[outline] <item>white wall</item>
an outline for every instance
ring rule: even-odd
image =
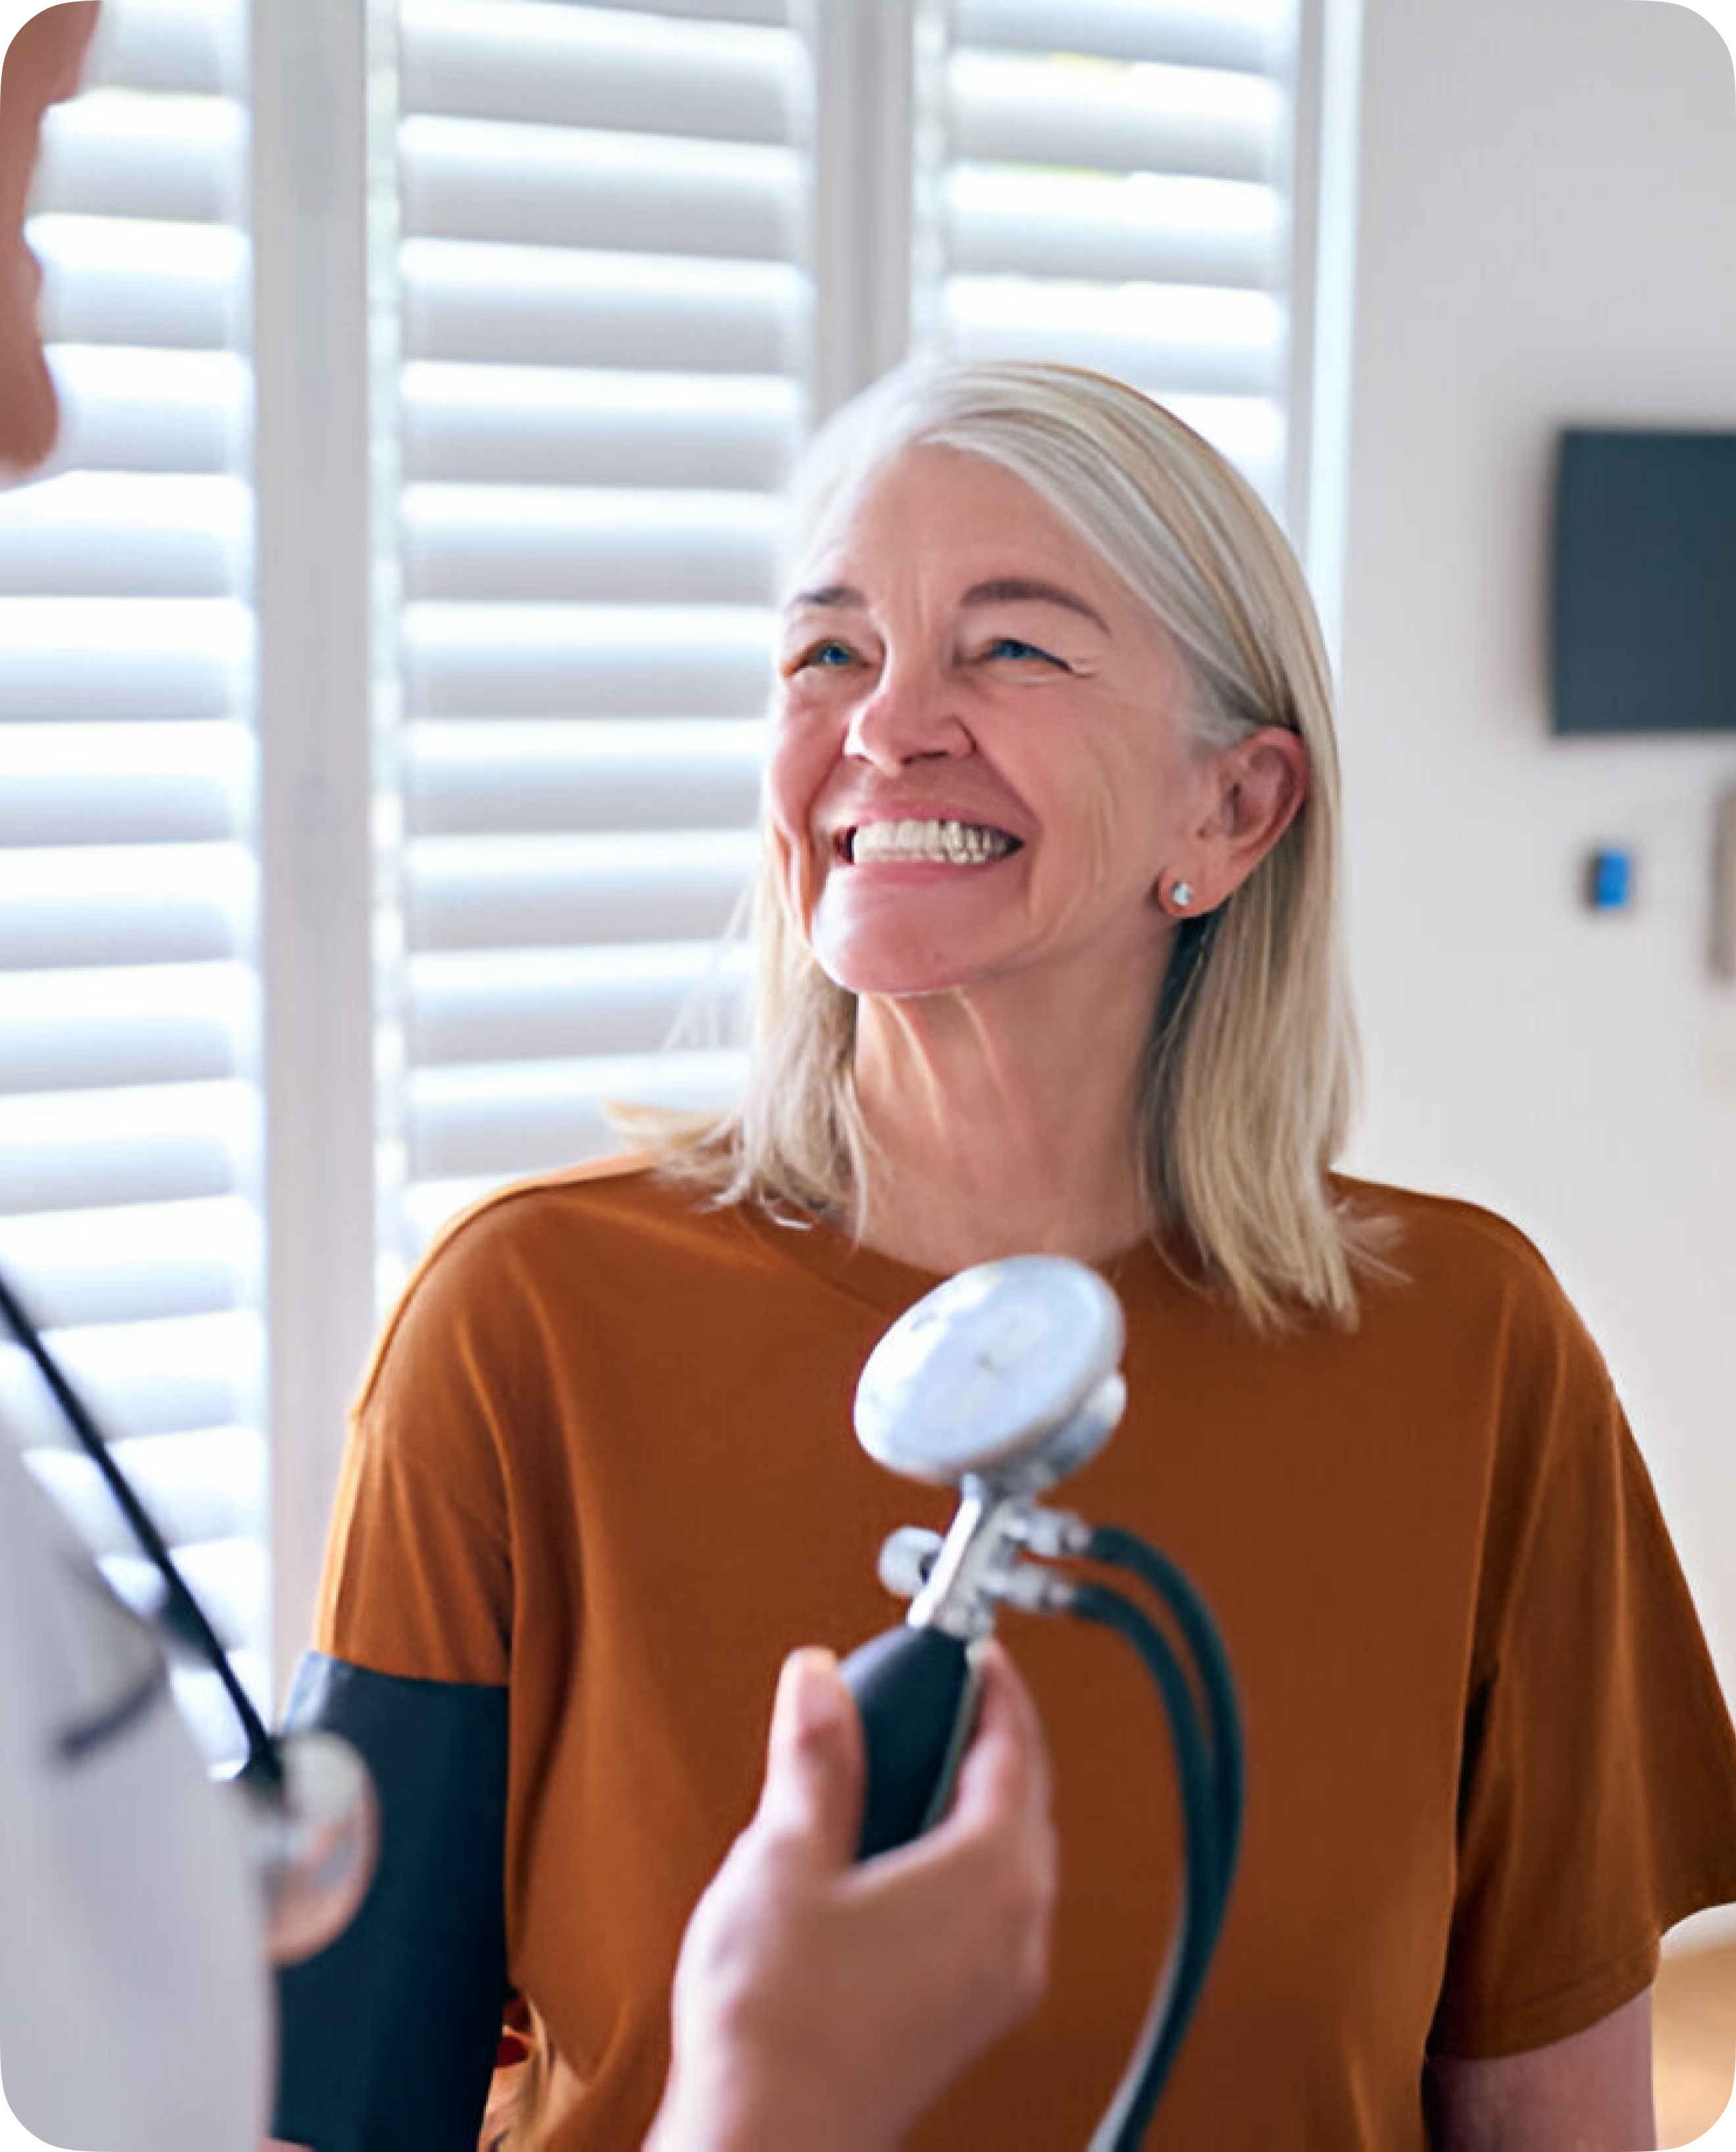
[[[1365,0],[1353,381],[1341,629],[1353,941],[1369,1076],[1358,1169],[1490,1202],[1537,1238],[1598,1334],[1630,1406],[1730,1693],[1736,1698],[1736,991],[1708,968],[1713,800],[1736,780],[1736,738],[1556,742],[1548,735],[1547,538],[1553,435],[1564,423],[1736,425],[1736,98],[1728,49],[1699,15],[1642,0]],[[1638,896],[1626,916],[1593,916],[1579,901],[1583,857],[1604,841],[1632,847]]]

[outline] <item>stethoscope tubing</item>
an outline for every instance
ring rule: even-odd
[[[1241,1814],[1241,1741],[1232,1690],[1219,1689],[1186,1637],[1198,1688],[1206,1703],[1202,1712],[1182,1659],[1160,1627],[1135,1601],[1107,1584],[1081,1583],[1068,1609],[1074,1617],[1112,1629],[1132,1645],[1159,1692],[1169,1727],[1180,1798],[1184,1852],[1182,1900],[1132,2055],[1107,2111],[1091,2139],[1089,2152],[1138,2152],[1197,2005],[1221,1931],[1237,1862]],[[1174,1601],[1165,1593],[1165,1602],[1184,1627]],[[1094,1544],[1093,1554],[1113,1560]]]

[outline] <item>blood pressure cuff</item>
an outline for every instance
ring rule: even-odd
[[[373,1774],[379,1809],[379,1852],[373,1880],[351,1926],[321,1953],[279,1973],[280,2060],[273,2134],[317,2152],[475,2152],[507,1992],[503,1895],[508,1697],[505,1688],[402,1678],[312,1652],[298,1666],[287,1714],[288,1728],[331,1730],[357,1748]]]

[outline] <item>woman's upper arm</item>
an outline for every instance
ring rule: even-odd
[[[1657,2142],[1652,2089],[1651,1997],[1648,1990],[1581,2031],[1546,2045],[1506,2056],[1484,2058],[1429,2057],[1426,2075],[1430,2141],[1434,2152],[1649,2152]]]
[[[489,1249],[481,1234],[458,1231],[418,1276],[388,1326],[357,1409],[338,1499],[313,1650],[303,1657],[286,1711],[288,1727],[334,1733],[359,1753],[373,1779],[379,1813],[379,1858],[368,1892],[351,1926],[317,1957],[279,1972],[280,2067],[272,2129],[281,2140],[331,2152],[474,2152],[507,1990],[505,1916],[508,1646],[513,1585],[503,1449],[515,1345],[514,1303],[496,1289],[497,1317],[485,1307]]]

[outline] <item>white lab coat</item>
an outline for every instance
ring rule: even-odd
[[[40,2139],[78,2152],[250,2152],[263,2134],[271,2063],[268,1991],[259,1894],[248,1860],[239,1794],[211,1784],[175,1709],[163,1662],[150,1633],[108,1590],[92,1561],[0,1430],[0,2080],[15,2122],[0,2115],[0,2149]]]

